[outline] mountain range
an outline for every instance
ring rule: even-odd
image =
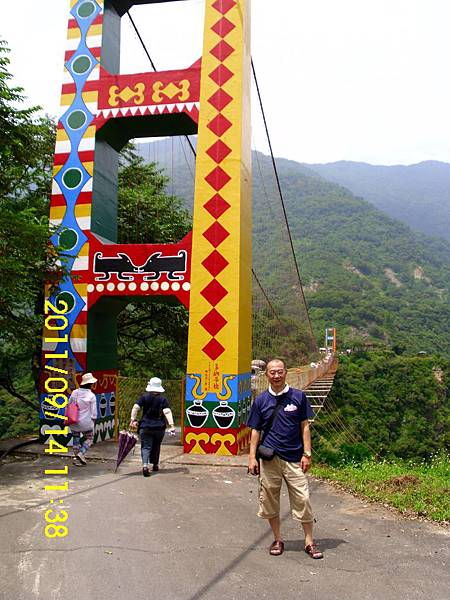
[[[413,229],[432,236],[438,236],[450,241],[450,164],[436,161],[427,161],[411,165],[378,166],[365,163],[345,161],[323,164],[307,164],[308,167],[326,179],[343,186],[354,194],[363,198],[390,216],[406,223]]]
[[[445,352],[450,351],[449,320],[449,290],[448,266],[450,255],[450,243],[442,238],[428,236],[415,231],[399,220],[391,218],[364,198],[355,196],[350,190],[329,180],[318,174],[317,167],[277,158],[276,162],[292,238],[313,326],[319,343],[325,327],[336,326],[341,347],[368,343],[393,347],[400,353]],[[283,214],[278,196],[270,157],[253,152],[253,268],[267,291],[279,299],[285,298],[285,308],[289,312],[293,279],[287,273],[288,242],[283,231]],[[192,208],[193,188],[193,161],[189,166],[184,152],[170,151],[165,153],[160,145],[158,152],[153,150],[159,164],[169,176],[168,192],[184,198],[188,208]],[[150,158],[149,147],[141,144],[138,148],[144,157]]]

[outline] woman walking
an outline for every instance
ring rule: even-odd
[[[91,373],[85,373],[82,377],[80,388],[74,390],[69,398],[69,404],[76,403],[79,408],[79,415],[78,422],[69,426],[72,433],[73,447],[74,456],[73,459],[74,464],[78,466],[84,466],[87,462],[85,457],[86,453],[93,442],[95,421],[97,417],[97,403],[95,394],[91,390],[92,386],[98,381]],[[83,442],[80,444],[81,435],[83,435]]]
[[[174,422],[172,413],[167,398],[162,394],[166,391],[162,386],[162,381],[159,377],[154,377],[149,380],[146,389],[146,393],[141,396],[134,405],[131,412],[130,429],[138,429],[141,440],[142,469],[144,477],[150,477],[149,463],[153,465],[153,471],[159,471],[159,464],[160,448],[164,435],[167,422],[171,436],[175,434]],[[141,407],[143,411],[139,424],[136,418]]]

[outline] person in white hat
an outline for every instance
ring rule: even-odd
[[[152,377],[148,382],[146,389],[146,393],[141,396],[134,405],[131,412],[130,429],[138,429],[141,440],[141,450],[143,477],[150,477],[149,463],[153,464],[153,471],[159,471],[159,463],[160,449],[167,423],[169,427],[169,434],[175,435],[174,419],[167,399],[163,394],[165,390],[162,385],[161,379],[157,377]],[[138,411],[142,408],[143,412],[142,417],[138,424],[137,417]]]
[[[73,447],[73,451],[74,455],[73,460],[75,465],[80,466],[85,466],[87,462],[85,457],[86,453],[93,442],[95,421],[97,417],[97,403],[95,394],[90,390],[97,380],[92,373],[85,373],[81,378],[80,388],[74,390],[69,398],[69,403],[77,403],[79,408],[79,415],[78,422],[74,423],[69,426],[72,433]],[[80,443],[81,434],[84,442]]]

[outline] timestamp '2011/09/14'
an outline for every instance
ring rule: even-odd
[[[45,381],[45,391],[50,395],[45,400],[46,409],[50,406],[52,410],[44,410],[44,414],[51,419],[61,419],[64,423],[65,415],[58,412],[68,406],[68,393],[69,384],[68,379],[69,371],[48,363],[47,361],[68,360],[68,350],[61,353],[45,353],[45,371],[52,373]],[[65,315],[68,311],[68,304],[61,299],[56,305],[46,299],[44,308],[45,316],[45,331],[55,331],[56,337],[44,337],[44,342],[55,343],[67,342],[68,336],[64,332],[68,326],[68,320]],[[44,516],[46,524],[44,529],[44,533],[47,538],[67,537],[69,529],[66,523],[69,515],[66,510],[51,506],[47,509]],[[59,453],[64,454],[68,453],[68,447],[55,440],[53,436],[66,436],[70,433],[67,424],[63,429],[48,429],[44,431],[44,435],[49,435],[49,447],[45,449],[45,453],[50,454]],[[48,492],[61,491],[68,492],[68,478],[61,484],[44,485],[44,490]],[[60,469],[44,469],[44,476],[54,475],[68,476],[69,472],[68,464]],[[49,504],[55,505],[55,499],[50,499]],[[62,504],[63,500],[57,499],[58,504]]]

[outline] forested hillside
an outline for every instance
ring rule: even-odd
[[[448,352],[450,348],[448,332],[449,306],[448,264],[450,256],[450,243],[414,232],[404,224],[388,217],[365,200],[355,197],[347,190],[322,178],[301,164],[283,159],[276,159],[289,221],[314,328],[319,343],[325,326],[337,326],[339,346],[355,346],[371,343],[395,348],[397,352]],[[282,276],[285,253],[277,233],[277,220],[270,215],[272,208],[279,202],[273,182],[273,172],[269,156],[253,153],[253,191],[254,213],[253,233],[255,270],[269,284],[270,292],[284,298],[287,306],[293,297]],[[176,195],[185,197],[187,206],[192,209],[193,178],[183,156],[179,153],[174,156],[160,151],[159,162],[171,174]],[[148,155],[148,147],[140,146],[143,156]]]
[[[412,165],[380,166],[348,161],[341,161],[333,163],[306,165],[326,179],[344,186],[356,195],[364,198],[393,218],[403,221],[413,229],[432,236],[439,236],[450,241],[450,164],[436,161],[427,161]]]
[[[376,456],[393,455],[404,459],[419,458],[429,458],[438,452],[450,450],[450,409],[448,399],[448,389],[450,378],[450,361],[441,357],[415,357],[397,356],[392,352],[356,352],[347,357],[340,357],[340,362],[332,392],[332,400],[336,408],[331,412],[323,411],[315,424],[315,448],[328,463],[354,457],[361,458],[361,452]],[[336,428],[336,422],[344,425]]]

